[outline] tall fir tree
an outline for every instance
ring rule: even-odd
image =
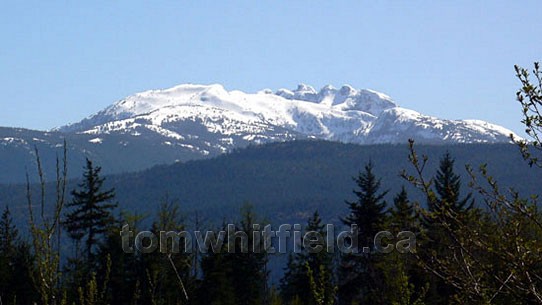
[[[457,213],[471,209],[473,205],[472,194],[468,193],[465,197],[461,198],[461,177],[454,172],[454,167],[455,159],[451,156],[449,152],[446,152],[440,161],[438,170],[435,177],[435,189],[438,196],[437,200],[428,202],[430,211],[437,212],[447,210]]]
[[[292,254],[288,257],[288,264],[281,282],[281,291],[282,299],[288,304],[299,298],[300,303],[306,305],[313,304],[317,304],[323,301],[329,302],[335,300],[335,289],[333,275],[333,254],[328,252],[325,238],[326,234],[326,229],[317,210],[309,220],[305,230],[305,234],[322,236],[321,243],[323,250],[316,253],[311,253],[306,249],[302,249],[303,252]],[[311,286],[311,280],[314,286],[321,283],[322,285],[316,288]]]
[[[338,295],[340,304],[352,304],[352,302],[380,302],[383,293],[381,283],[376,266],[380,255],[368,253],[363,253],[363,247],[369,247],[370,251],[373,251],[373,243],[375,235],[383,229],[387,220],[386,209],[387,204],[384,198],[389,191],[381,191],[381,180],[377,178],[373,172],[373,165],[370,161],[354,180],[358,188],[353,191],[357,198],[355,201],[347,202],[350,211],[348,216],[342,219],[343,223],[349,226],[356,225],[358,228],[358,245],[357,254],[342,254],[339,270],[339,278]]]
[[[95,255],[98,245],[110,228],[115,225],[115,219],[112,213],[117,204],[112,202],[115,196],[115,189],[103,190],[103,185],[105,178],[100,177],[101,167],[94,166],[91,160],[87,159],[82,182],[78,185],[78,189],[71,191],[72,199],[67,205],[68,211],[65,215],[64,226],[69,235],[76,243],[76,248],[82,242],[84,242],[83,253],[79,253],[80,248],[75,250],[79,252],[76,257],[82,254],[82,259],[88,270],[86,271],[93,271],[96,263]]]
[[[414,231],[417,226],[417,217],[414,205],[410,202],[406,188],[402,185],[401,191],[397,193],[393,200],[394,204],[392,209],[390,209],[390,221],[393,228],[396,232],[393,233],[398,233],[401,231]]]
[[[431,248],[440,257],[445,257],[456,250],[456,241],[452,236],[454,231],[458,230],[461,226],[461,222],[467,217],[474,204],[471,192],[461,198],[461,179],[460,175],[456,174],[454,168],[455,160],[448,151],[440,158],[439,167],[434,178],[434,196],[431,196],[428,201],[428,211],[422,214],[425,233],[425,240],[422,240],[423,247]],[[432,275],[430,280],[433,284],[428,292],[428,299],[430,299],[436,304],[449,304],[451,296],[457,293],[457,289],[436,275]]]

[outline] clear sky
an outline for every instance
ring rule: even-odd
[[[236,89],[252,92],[265,88],[295,88],[298,83],[306,83],[318,89],[327,83],[338,87],[346,83],[358,88],[369,88],[389,94],[399,105],[427,114],[450,119],[482,119],[502,125],[518,132],[522,131],[520,108],[514,97],[519,84],[514,75],[513,64],[531,67],[534,61],[542,60],[542,1],[241,1],[4,1],[0,6],[0,125],[42,129],[47,129],[79,120],[130,94],[150,89],[166,88],[181,83],[221,83],[229,90]]]

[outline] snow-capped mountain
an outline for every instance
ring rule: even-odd
[[[100,134],[124,134],[134,136],[162,138],[162,143],[205,155],[223,152],[252,143],[261,143],[294,139],[311,138],[361,144],[392,143],[404,143],[411,137],[419,143],[437,144],[452,143],[492,143],[509,142],[511,131],[502,127],[478,120],[447,120],[423,115],[415,111],[400,107],[387,95],[367,89],[359,90],[346,85],[338,89],[328,85],[318,91],[307,85],[301,84],[294,90],[281,89],[275,92],[268,89],[252,94],[239,91],[226,91],[222,85],[202,85],[184,84],[169,89],[147,91],[130,96],[77,123],[57,128],[62,132],[74,132],[96,136],[93,140],[96,145],[100,145]]]
[[[308,85],[300,85],[294,90],[281,89],[274,92],[268,89],[252,94],[236,91],[227,91],[220,85],[191,85],[185,84],[168,89],[147,91],[130,96],[79,122],[49,131],[40,131],[15,128],[0,128],[0,158],[5,168],[0,174],[0,183],[25,181],[25,171],[35,161],[34,148],[38,148],[45,163],[54,165],[56,156],[61,152],[64,141],[68,144],[68,154],[71,174],[76,175],[88,157],[104,167],[104,173],[118,173],[142,170],[160,164],[167,164],[211,157],[255,143],[263,143],[301,139],[320,139],[360,144],[398,143],[405,144],[410,137],[420,144],[477,143],[509,143],[510,130],[486,122],[474,120],[446,120],[428,116],[400,107],[387,95],[370,90],[358,90],[346,85],[339,89],[327,85],[318,91]],[[54,177],[55,167],[45,170]]]

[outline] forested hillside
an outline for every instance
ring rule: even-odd
[[[53,304],[57,297],[86,304],[180,303],[185,304],[354,304],[359,300],[376,304],[447,304],[448,297],[466,301],[479,300],[479,288],[470,287],[471,275],[463,268],[473,269],[482,277],[477,280],[489,291],[481,295],[482,301],[492,293],[502,301],[535,297],[526,282],[531,271],[539,268],[531,243],[517,254],[513,239],[508,242],[499,239],[510,234],[538,234],[537,219],[529,212],[537,207],[504,189],[502,194],[485,171],[488,167],[497,181],[527,194],[535,194],[542,173],[529,167],[513,145],[465,145],[437,146],[385,145],[361,146],[315,141],[301,141],[254,146],[212,159],[157,167],[139,173],[101,177],[101,168],[88,159],[80,180],[68,182],[61,177],[66,167],[59,163],[60,179],[53,183],[31,186],[29,198],[24,185],[3,186],[0,195],[6,208],[0,221],[2,246],[0,257],[9,267],[0,277],[0,290],[16,282],[15,289],[2,293],[13,304],[24,304],[38,298],[45,304]],[[303,224],[302,231],[326,236],[327,224],[335,224],[338,231],[354,225],[362,229],[355,235],[363,244],[347,246],[362,252],[308,252],[307,248],[281,255],[270,252],[242,252],[245,246],[267,249],[262,239],[255,239],[257,229],[269,223],[276,229],[280,224]],[[175,252],[168,247],[145,252],[133,239],[134,235],[118,234],[122,225],[128,225],[131,233],[143,231],[156,236],[161,231],[225,230],[231,225],[249,239],[233,239],[233,253],[228,242],[209,252]],[[507,269],[500,265],[510,261],[519,267],[519,274],[509,281],[514,287],[502,292],[498,285],[507,277]],[[385,253],[374,238],[382,231],[387,231],[397,250]],[[407,247],[400,245],[401,231],[409,231]],[[474,251],[460,262],[454,261],[465,251]],[[63,202],[61,194],[72,189],[68,202]],[[15,272],[30,265],[36,266],[29,272]],[[471,164],[473,177],[469,176],[464,164]],[[487,278],[488,268],[500,270]],[[328,244],[327,238],[322,246],[342,247]],[[519,296],[509,295],[516,288]],[[485,242],[494,242],[489,249]]]
[[[250,202],[258,211],[274,222],[303,221],[314,209],[318,209],[326,221],[338,222],[338,217],[344,210],[344,200],[352,199],[353,178],[369,160],[374,163],[374,171],[382,180],[383,188],[391,190],[387,200],[404,185],[410,188],[407,182],[399,176],[400,172],[410,168],[408,157],[408,145],[374,145],[364,146],[321,141],[298,141],[254,146],[209,160],[193,161],[166,166],[159,166],[137,173],[109,176],[106,181],[107,186],[116,188],[119,207],[135,213],[153,213],[164,196],[179,200],[184,214],[191,215],[196,211],[213,222],[220,222],[225,217],[233,217],[243,203]],[[418,146],[417,151],[430,157],[426,170],[428,174],[434,173],[440,157],[447,151],[456,158],[457,172],[464,178],[465,188],[468,181],[465,165],[469,164],[475,168],[487,163],[488,170],[502,185],[513,186],[522,194],[534,194],[539,192],[538,181],[542,180],[542,173],[529,167],[522,158],[516,146],[504,144],[460,144],[443,146]],[[0,205],[9,204],[14,212],[26,210],[23,184],[0,187]]]

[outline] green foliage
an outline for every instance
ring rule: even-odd
[[[392,305],[425,305],[426,291],[428,284],[420,289],[419,289],[413,284],[412,279],[409,275],[404,262],[398,256],[396,253],[394,259],[387,260],[388,263],[394,263],[393,267],[384,267],[384,280],[388,288],[387,298]]]
[[[107,301],[107,294],[108,282],[110,277],[111,265],[111,260],[109,255],[106,256],[107,263],[104,278],[99,282],[96,277],[96,273],[92,272],[90,275],[89,280],[82,286],[77,289],[79,299],[79,305],[104,305],[109,304]]]
[[[272,287],[271,287],[269,295],[269,305],[281,305],[283,304],[283,300],[281,298],[280,293],[274,286]]]
[[[516,77],[521,81],[521,88],[516,92],[517,99],[521,105],[522,109],[523,118],[521,122],[524,124],[526,133],[532,140],[528,142],[522,139],[512,139],[519,145],[524,159],[528,161],[531,166],[534,165],[542,167],[542,161],[535,151],[541,152],[542,148],[542,87],[542,71],[538,62],[535,62],[532,74],[533,80],[531,80],[531,75],[527,69],[515,65]]]
[[[428,297],[435,302],[434,296],[446,295],[446,299],[436,300],[437,304],[532,304],[542,304],[542,298],[539,292],[542,286],[541,275],[542,262],[541,249],[542,227],[536,201],[522,199],[517,192],[511,192],[511,197],[501,192],[496,182],[488,173],[486,167],[482,166],[479,172],[483,178],[481,182],[471,167],[467,167],[471,180],[470,184],[484,199],[486,209],[464,209],[459,212],[448,205],[443,209],[430,211],[421,210],[425,218],[433,219],[432,225],[426,227],[426,234],[429,238],[419,247],[426,250],[416,252],[416,257],[423,267],[442,283],[451,290],[438,290],[441,286],[432,284],[432,289],[436,288],[436,295],[429,292]],[[429,200],[434,200],[434,204],[438,204],[439,197],[435,196],[425,178],[423,170],[427,157],[420,159],[414,150],[411,142],[411,153],[410,157],[417,176],[404,175],[407,179],[420,188]]]
[[[330,271],[324,265],[320,265],[317,275],[311,268],[310,264],[307,262],[305,265],[311,293],[311,298],[312,302],[309,304],[322,305],[333,305],[335,302],[335,298],[336,288],[331,285],[331,278]]]
[[[26,190],[26,196],[29,215],[29,219],[31,242],[34,257],[33,266],[28,266],[31,270],[32,279],[40,298],[42,305],[47,305],[61,303],[65,302],[64,293],[62,293],[60,285],[61,280],[60,265],[60,220],[65,200],[67,170],[66,157],[66,143],[64,143],[64,152],[62,162],[57,157],[56,166],[55,196],[53,207],[47,210],[46,189],[46,183],[38,150],[35,148],[35,152],[37,167],[37,172],[39,179],[39,199],[38,203],[39,211],[38,215],[35,215],[35,208],[29,179],[27,177]]]

